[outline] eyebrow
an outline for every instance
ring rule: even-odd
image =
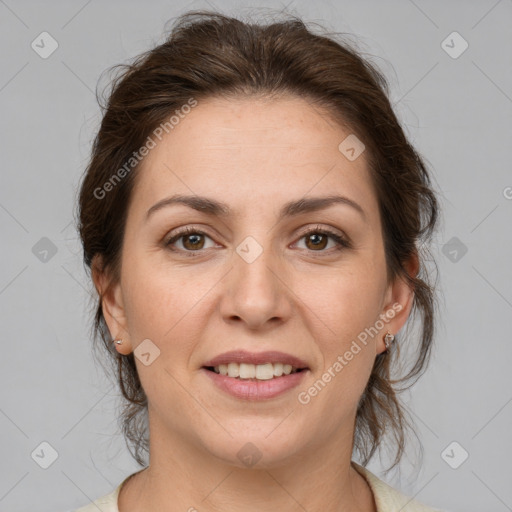
[[[343,196],[335,195],[330,195],[323,197],[317,197],[303,198],[286,203],[279,212],[278,221],[288,217],[293,217],[301,214],[313,212],[327,208],[335,204],[341,204],[350,206],[354,209],[367,221],[365,212],[361,206],[351,199]],[[169,206],[177,204],[182,204],[205,214],[224,218],[232,214],[231,208],[226,204],[208,197],[200,196],[174,195],[158,202],[148,209],[146,216],[146,220],[157,211]]]

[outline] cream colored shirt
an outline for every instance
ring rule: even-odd
[[[367,469],[352,461],[353,467],[366,479],[372,491],[378,512],[443,512],[438,509],[434,509],[426,506],[403,494],[387,484]],[[78,509],[74,512],[119,512],[118,505],[118,498],[121,488],[124,484],[132,475],[130,475],[118,486],[116,490],[88,505]]]

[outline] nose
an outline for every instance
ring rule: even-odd
[[[243,323],[249,330],[262,330],[274,328],[279,324],[285,322],[290,316],[292,309],[292,299],[293,295],[282,265],[278,258],[273,255],[271,249],[267,248],[252,262],[241,257],[237,252],[233,252],[233,267],[224,280],[220,310],[225,321],[232,323]]]

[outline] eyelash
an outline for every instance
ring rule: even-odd
[[[192,251],[172,248],[171,245],[179,239],[192,234],[200,235],[204,235],[210,238],[207,233],[199,229],[195,229],[191,227],[187,227],[175,234],[164,243],[165,247],[175,252],[184,252],[187,257],[196,257],[201,253],[202,249],[196,251]],[[318,227],[316,228],[312,228],[303,233],[299,239],[300,240],[312,234],[319,234],[328,236],[339,245],[333,250],[338,251],[352,248],[352,244],[348,240],[336,233],[328,229]],[[318,252],[321,253],[328,252],[324,250],[316,251],[311,250],[312,253]]]

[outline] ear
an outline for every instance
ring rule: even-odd
[[[388,331],[396,336],[397,332],[404,326],[410,314],[413,305],[414,297],[414,290],[408,282],[402,277],[397,277],[394,282],[389,285],[387,290],[383,308],[381,314],[381,318],[387,319],[384,327],[377,340],[376,353],[379,354],[386,350],[383,338]],[[419,269],[419,260],[416,250],[405,265],[406,270],[411,277],[417,276]]]
[[[112,275],[104,266],[103,261],[100,255],[96,255],[93,259],[92,266],[92,276],[95,287],[101,299],[102,312],[113,340],[123,339],[123,344],[119,345],[115,344],[115,348],[121,353],[125,355],[131,353],[131,341],[129,336],[121,286],[120,282],[114,280]]]

